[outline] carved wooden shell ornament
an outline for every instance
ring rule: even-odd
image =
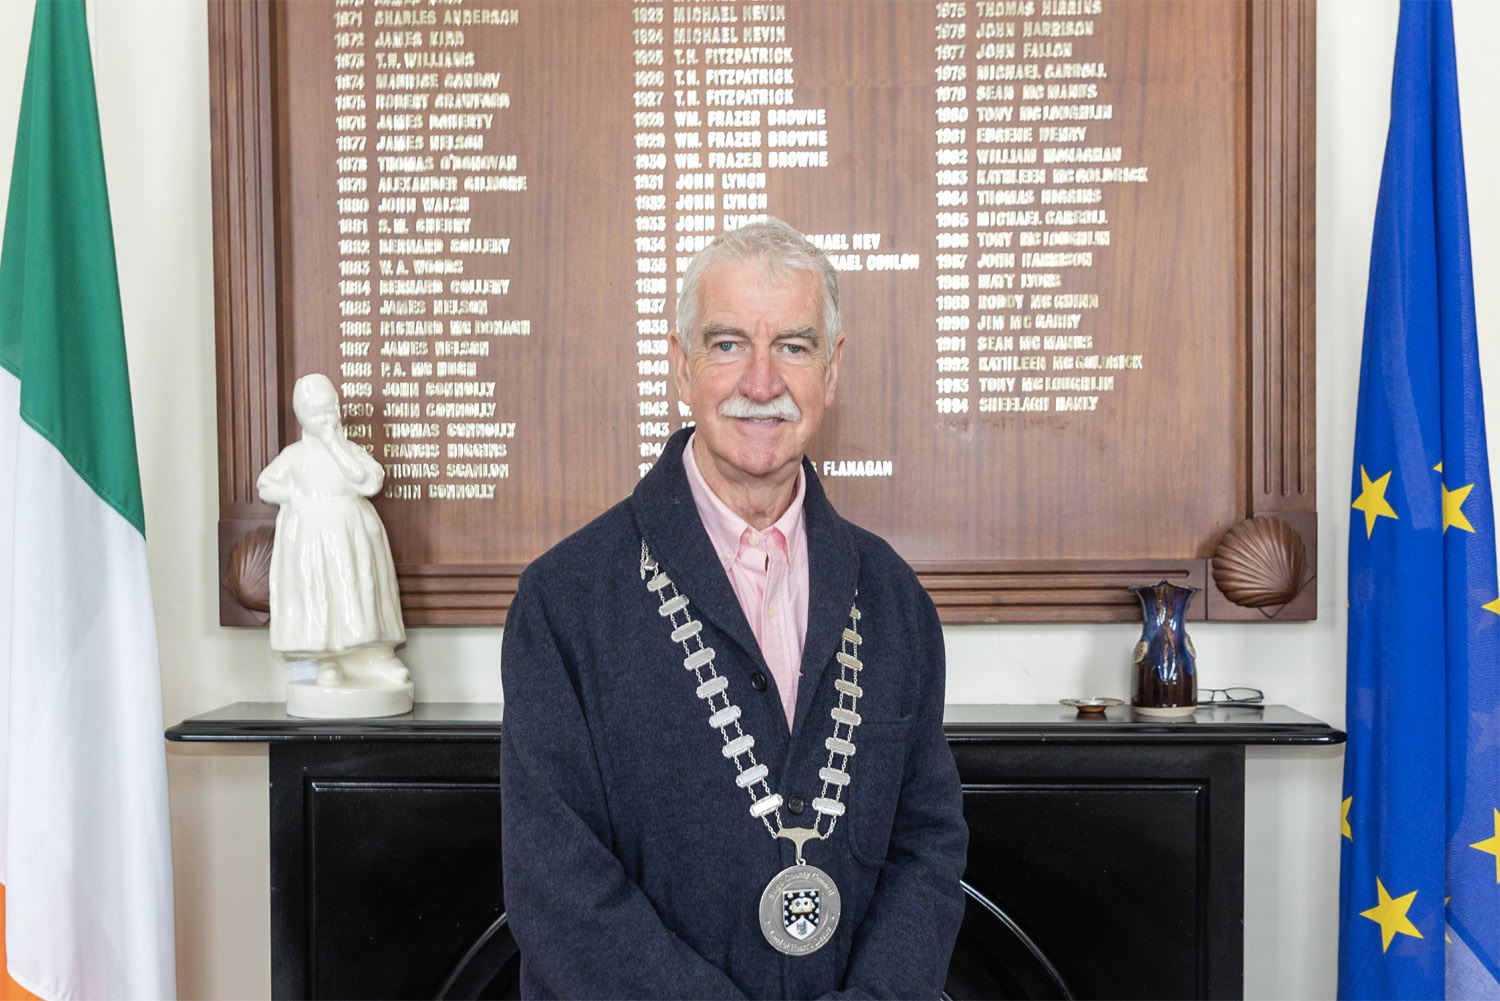
[[[273,528],[262,527],[248,533],[234,545],[230,552],[224,583],[232,596],[246,608],[268,615],[270,610],[269,581],[271,555],[275,532]]]
[[[1241,606],[1261,609],[1284,605],[1302,589],[1306,560],[1306,548],[1297,531],[1285,521],[1273,516],[1257,516],[1239,523],[1224,534],[1212,558],[1213,577],[1220,591],[1231,601]]]

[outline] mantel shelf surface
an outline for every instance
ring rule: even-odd
[[[1143,719],[1127,705],[1109,708],[1102,717],[1085,717],[1064,706],[1040,704],[951,704],[946,708],[944,726],[950,742],[1093,744],[1139,744],[1328,745],[1344,743],[1345,732],[1286,706],[1200,706],[1192,716],[1179,719]],[[167,740],[181,742],[393,741],[426,740],[499,740],[502,727],[501,703],[417,703],[410,714],[377,719],[308,719],[289,716],[281,702],[238,702],[187,719],[165,730]]]

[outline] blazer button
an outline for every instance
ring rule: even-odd
[[[802,814],[804,807],[804,802],[800,796],[792,795],[786,801],[789,811],[794,814]]]
[[[765,676],[762,672],[756,671],[750,678],[751,685],[757,692],[763,692],[768,688],[768,683]]]

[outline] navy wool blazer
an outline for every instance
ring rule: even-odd
[[[536,560],[522,576],[503,635],[502,840],[505,906],[521,953],[522,996],[538,998],[807,998],[820,996],[938,998],[963,912],[960,882],[968,846],[957,772],[941,728],[945,669],[942,636],[934,606],[906,563],[883,541],[836,514],[806,459],[805,521],[809,539],[810,608],[794,723],[789,733],[775,684],[694,505],[680,456],[692,431],[679,431],[631,496]],[[841,894],[843,913],[832,941],[809,956],[786,957],[766,943],[758,926],[758,900],[768,881],[796,860],[793,847],[753,817],[695,681],[639,572],[642,539],[691,604],[736,704],[772,790],[808,803],[799,816],[781,807],[786,826],[808,826],[818,817],[809,804],[820,792],[839,667],[835,659],[853,602],[861,610],[861,698],[844,815],[826,840],[808,842],[803,857],[832,876]],[[751,685],[757,671],[769,681],[763,692]]]

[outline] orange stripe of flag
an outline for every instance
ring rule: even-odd
[[[41,1001],[37,997],[15,982],[10,976],[4,933],[5,923],[5,885],[0,883],[0,1001]]]

